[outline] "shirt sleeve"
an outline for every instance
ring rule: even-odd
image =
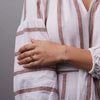
[[[43,26],[45,27],[45,22],[44,23],[45,18],[44,17],[45,3],[42,3],[41,0],[24,0],[23,5],[23,7],[20,21],[19,25],[17,29],[17,32],[19,32],[25,29],[26,28],[40,27],[44,27]]]
[[[46,27],[44,14],[45,8],[45,4],[47,3],[39,2],[42,0],[24,0],[22,14],[21,19],[19,25],[17,29],[16,35],[15,46],[15,53],[17,54],[18,51],[20,47],[21,47],[32,42],[29,40],[32,38],[38,40],[49,40],[49,35],[47,31],[47,27]]]
[[[94,78],[100,79],[100,46],[95,46],[97,47],[92,47],[87,49],[90,50],[92,58],[93,64],[92,69],[88,72],[93,76],[91,77],[96,77]]]

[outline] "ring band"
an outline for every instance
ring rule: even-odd
[[[33,57],[31,56],[30,55],[30,60],[33,61]]]

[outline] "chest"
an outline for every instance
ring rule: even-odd
[[[90,6],[93,0],[82,0],[83,3],[85,8],[86,8],[87,11],[89,11]]]
[[[80,36],[81,38],[80,34],[83,35],[83,39],[85,47],[86,48],[90,47],[89,46],[90,31],[90,27],[93,23],[95,24],[91,27],[92,29],[95,28],[96,30],[96,24],[99,24],[100,22],[100,21],[97,21],[97,23],[95,23],[98,18],[99,20],[100,14],[98,10],[100,10],[100,6],[98,2],[98,5],[96,4],[93,11],[91,11],[93,3],[93,1],[91,0],[88,1],[90,2],[86,2],[89,0],[61,0],[61,5],[59,7],[61,7],[61,27],[60,27],[63,37],[65,44],[68,45],[76,47],[80,47]],[[60,43],[59,37],[62,35],[59,35],[59,26],[58,24],[60,19],[58,17],[58,12],[59,14],[58,8],[58,1],[60,0],[54,0],[56,1],[50,0],[49,3],[48,17],[47,26],[49,35],[51,40],[55,42],[59,42]],[[100,29],[98,29],[98,32],[95,33],[94,37],[97,37],[98,33],[99,32],[100,32]],[[94,14],[91,15],[91,12],[95,14],[93,15]],[[95,16],[93,17],[89,18],[91,17],[90,16]],[[90,26],[90,22],[91,20],[91,24]],[[98,9],[95,9],[96,8]]]

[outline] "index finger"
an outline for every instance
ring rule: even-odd
[[[21,52],[21,53],[26,51],[34,49],[36,46],[35,44],[27,44],[23,46],[19,49],[18,53],[19,52]]]

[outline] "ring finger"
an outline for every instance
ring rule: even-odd
[[[35,61],[37,59],[34,59],[34,56],[31,56],[31,58],[29,57],[27,57],[19,61],[18,60],[18,64],[25,64]]]

